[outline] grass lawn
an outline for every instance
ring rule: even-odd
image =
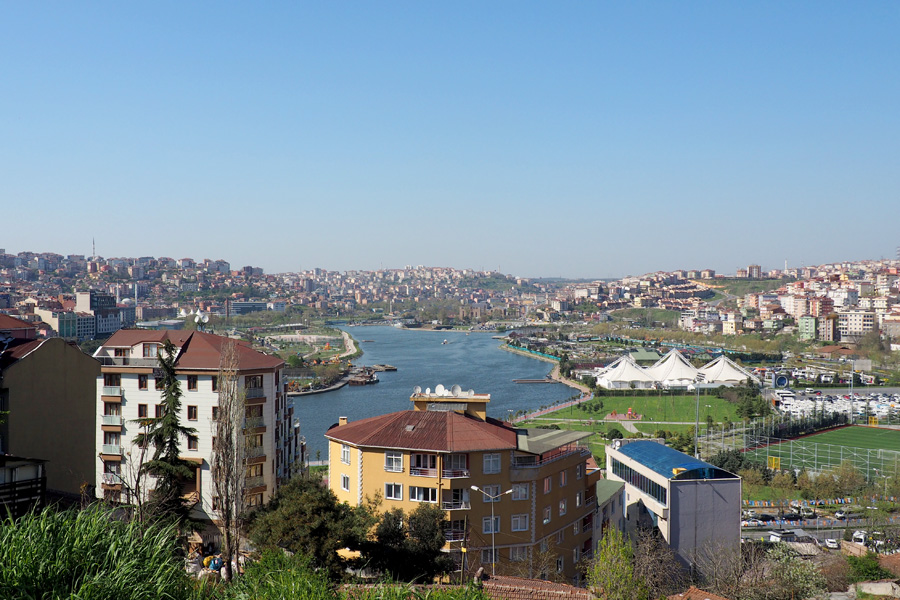
[[[802,438],[805,441],[809,441],[860,448],[900,451],[900,431],[896,430],[861,426],[851,426]]]
[[[696,414],[696,397],[692,395],[675,396],[661,395],[663,396],[606,397],[596,398],[590,402],[602,401],[603,409],[596,412],[589,412],[582,405],[569,407],[553,413],[553,417],[561,419],[602,419],[613,411],[623,415],[631,408],[632,412],[643,415],[643,420],[685,422],[694,422]],[[726,417],[733,421],[737,421],[736,406],[723,399],[711,396],[700,396],[700,420],[705,423],[707,415],[711,415],[716,422],[720,422]],[[654,430],[659,427],[652,426]]]

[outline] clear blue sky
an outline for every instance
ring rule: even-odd
[[[92,236],[101,256],[161,256],[228,259],[235,266],[251,264],[272,272],[319,267],[338,270],[425,265],[491,268],[526,276],[608,277],[665,269],[710,267],[725,273],[754,262],[768,268],[895,255],[900,233],[900,2],[491,2],[259,2],[5,2],[0,8],[0,248],[89,254]]]

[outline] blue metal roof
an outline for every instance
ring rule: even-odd
[[[706,462],[692,457],[662,444],[651,441],[636,441],[621,445],[618,451],[668,479],[712,479],[735,478],[736,476]],[[685,471],[676,475],[673,469],[684,469]]]

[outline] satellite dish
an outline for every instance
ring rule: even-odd
[[[418,395],[421,394],[422,391],[420,386],[415,386],[413,391],[414,395]]]
[[[455,397],[459,397],[461,392],[461,387],[458,385],[453,385],[451,389],[451,395]]]
[[[467,396],[470,398],[474,397],[475,393],[473,389],[469,389],[467,392]]]
[[[425,391],[425,394],[428,395],[432,392],[431,391],[430,387],[427,387]]]
[[[615,440],[612,445],[613,448],[615,449],[619,449],[621,445],[621,441],[619,440]]]
[[[202,322],[204,323],[208,323],[209,319],[209,316],[205,314],[202,317]]]
[[[440,396],[444,395],[446,391],[443,385],[438,383],[435,389],[435,394]]]
[[[196,323],[200,323],[201,321],[201,317],[199,314],[194,317],[194,322]]]

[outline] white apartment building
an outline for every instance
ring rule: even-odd
[[[98,455],[96,477],[98,496],[114,501],[128,502],[140,458],[140,450],[132,441],[141,430],[139,420],[162,416],[162,376],[157,357],[167,339],[176,347],[176,372],[182,391],[180,420],[182,425],[195,428],[196,434],[181,442],[182,458],[196,464],[195,479],[185,483],[184,494],[193,494],[196,501],[194,517],[215,521],[217,504],[210,471],[218,406],[218,377],[224,344],[233,341],[237,360],[238,385],[244,391],[245,413],[243,431],[248,464],[245,476],[245,503],[250,506],[266,503],[281,482],[305,461],[304,439],[299,436],[299,424],[293,417],[293,408],[287,408],[282,373],[284,362],[279,358],[257,352],[244,342],[197,331],[118,330],[94,355],[102,364],[97,389],[96,447]]]
[[[838,329],[842,340],[856,341],[861,337],[875,328],[876,316],[873,311],[865,310],[847,310],[838,312]]]

